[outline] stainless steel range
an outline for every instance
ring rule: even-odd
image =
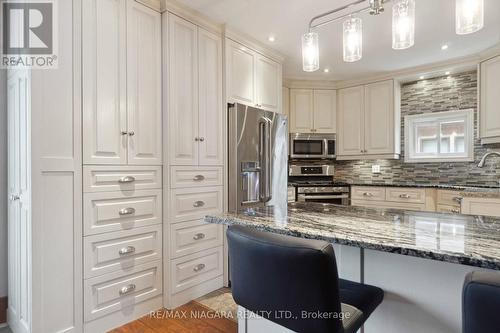
[[[303,202],[314,202],[335,204],[342,205],[350,205],[350,186],[345,183],[337,182],[333,181],[334,167],[330,165],[290,165],[288,183],[296,188],[296,201]]]

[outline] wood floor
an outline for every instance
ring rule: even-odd
[[[138,320],[116,329],[108,333],[201,333],[237,333],[237,322],[226,318],[221,318],[215,311],[193,301],[172,311],[165,310],[159,311],[155,318],[148,315]]]

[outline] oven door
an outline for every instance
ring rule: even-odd
[[[321,159],[327,157],[326,139],[304,139],[296,138],[291,140],[290,150],[292,158]]]
[[[344,193],[345,194],[338,194],[320,193],[322,194],[314,193],[316,194],[308,193],[303,194],[298,194],[297,199],[298,202],[309,202],[324,203],[340,205],[345,205],[345,206],[349,205],[349,195]]]

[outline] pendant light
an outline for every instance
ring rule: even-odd
[[[409,48],[413,46],[415,42],[415,0],[395,0],[393,5],[392,18],[392,48],[396,50],[400,50]]]
[[[319,70],[319,37],[317,33],[313,32],[309,32],[302,36],[302,47],[303,69],[306,72],[313,72]]]
[[[352,16],[343,22],[343,57],[345,62],[352,62],[359,61],[362,57],[362,22],[361,18],[353,17]]]
[[[482,29],[484,25],[484,0],[456,0],[456,33],[460,35],[468,34],[476,32]]]

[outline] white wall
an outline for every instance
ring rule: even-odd
[[[0,70],[0,297],[7,296],[7,131],[6,88],[6,70]]]

